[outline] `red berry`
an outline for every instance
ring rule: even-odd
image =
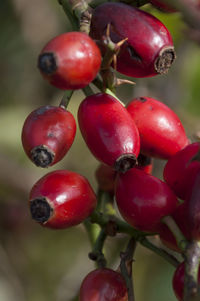
[[[197,173],[200,168],[200,162],[196,160],[191,161],[194,156],[200,154],[200,143],[196,142],[188,145],[183,149],[178,152],[173,156],[169,159],[165,166],[163,175],[166,182],[176,194],[180,198],[184,200],[191,195],[192,190],[195,178]]]
[[[152,98],[148,97],[141,97],[133,99],[128,105],[127,109],[137,126],[140,134],[141,142],[141,152],[148,156],[157,157],[163,159],[167,159],[186,146],[189,142],[186,136],[185,131],[178,117],[171,109],[161,102]]]
[[[99,70],[101,62],[101,55],[99,49],[95,43],[87,34],[80,32],[69,32],[60,35],[51,40],[47,44],[43,49],[38,59],[38,66],[44,78],[46,79],[53,85],[60,89],[79,89],[84,87],[88,85],[96,76]]]
[[[106,192],[113,193],[114,193],[114,189],[116,176],[116,172],[113,168],[109,166],[104,164],[100,164],[96,170],[95,175],[98,185],[99,189],[100,189]]]
[[[141,10],[122,3],[104,3],[96,8],[94,11],[91,22],[91,30],[90,34],[94,39],[101,40],[106,33],[107,26],[111,23],[110,32],[111,40],[116,43],[128,37],[128,39],[120,48],[119,54],[117,58],[117,71],[132,77],[141,77],[154,76],[158,74],[166,73],[175,59],[175,53],[172,38],[166,27],[156,18],[148,13]]]
[[[85,277],[82,283],[80,290],[80,301],[128,301],[128,294],[125,282],[121,274],[110,269],[104,268],[100,269],[98,269],[91,272]]]
[[[26,119],[22,131],[22,141],[23,147],[26,153],[31,160],[38,166],[43,167],[47,167],[52,165],[61,160],[67,152],[73,143],[76,131],[76,123],[74,118],[72,114],[64,109],[60,107],[50,106],[44,106],[32,111]]]
[[[178,201],[173,193],[169,187],[163,182],[159,179],[153,176],[148,174],[141,170],[134,168],[132,168],[124,174],[119,174],[116,181],[116,190],[115,194],[117,205],[121,214],[126,221],[131,225],[136,228],[142,231],[158,231],[160,224],[162,218],[167,215],[171,215],[174,211],[177,205],[178,205]]]
[[[94,193],[87,179],[77,173],[65,170],[57,170],[47,174],[37,181],[30,193],[29,201],[32,218],[38,222],[43,226],[58,229],[67,228],[79,224],[90,215],[96,206],[97,201]]]
[[[106,164],[115,168],[116,170],[124,172],[130,168],[136,163],[136,159],[139,153],[140,147],[140,142],[138,130],[133,120],[121,103],[113,97],[107,94],[99,93],[85,98],[81,104],[78,111],[78,116],[79,126],[83,137],[89,149],[97,159]]]
[[[185,264],[183,261],[176,269],[173,277],[173,281],[172,283],[174,292],[176,296],[179,301],[183,301],[184,287],[184,278],[185,268]],[[199,268],[198,275],[198,282],[200,285],[200,270]]]

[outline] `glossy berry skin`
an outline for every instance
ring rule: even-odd
[[[176,197],[169,187],[164,182],[157,178],[144,172],[144,171],[134,168],[132,168],[124,174],[119,174],[116,181],[116,185],[115,196],[118,208],[123,218],[131,225],[137,229],[143,231],[155,232],[159,229],[162,218],[167,215],[171,215],[174,211],[178,205],[178,201]]]
[[[38,59],[38,66],[44,78],[49,81],[49,83],[56,87],[60,89],[68,90],[73,89],[79,89],[84,87],[88,85],[96,76],[99,70],[101,62],[101,55],[99,49],[95,43],[87,34],[80,32],[69,32],[60,35],[54,38],[48,42],[46,46],[42,50]]]
[[[44,106],[35,110],[29,114],[24,123],[22,131],[22,141],[23,147],[28,157],[38,166],[43,167],[47,167],[53,165],[59,161],[63,158],[70,148],[74,140],[76,132],[76,123],[74,118],[72,114],[68,111],[61,107],[51,106]]]
[[[97,203],[96,197],[94,192],[86,178],[77,173],[66,170],[57,170],[47,174],[35,183],[30,193],[29,202],[32,218],[41,224],[42,226],[55,229],[67,228],[79,224],[89,216],[95,208]]]
[[[140,147],[140,140],[138,130],[134,122],[123,105],[113,97],[104,93],[99,93],[85,98],[80,105],[78,112],[78,120],[80,129],[83,137],[89,149],[98,160],[120,171],[124,172],[129,168],[130,168],[136,163],[136,159],[139,153]]]
[[[172,283],[174,292],[176,296],[179,301],[183,301],[184,287],[184,278],[185,268],[185,264],[183,261],[176,269],[173,276],[173,280]],[[199,268],[198,275],[198,282],[200,285],[200,270]]]
[[[173,156],[169,159],[165,166],[163,174],[164,179],[171,188],[176,194],[180,198],[184,200],[190,196],[192,191],[193,184],[197,173],[200,169],[200,162],[197,160],[191,161],[194,157],[200,153],[200,145],[199,141],[194,143],[190,144],[178,152]]]
[[[79,300],[82,301],[128,301],[128,294],[125,282],[121,274],[110,269],[105,268],[101,268],[93,271],[88,274],[84,279],[81,286],[80,291],[80,296]]]
[[[120,51],[117,57],[117,70],[123,74],[133,77],[147,77],[156,75],[166,73],[175,59],[175,55],[172,38],[166,27],[156,18],[148,13],[141,10],[122,3],[104,3],[96,8],[92,16],[90,36],[97,40],[101,40],[103,35],[105,36],[108,24],[111,24],[110,29],[110,37],[112,41],[116,43],[127,38],[129,39],[120,47]]]
[[[128,105],[127,110],[135,122],[138,128],[140,134],[141,142],[141,153],[142,153],[148,156],[156,157],[162,159],[167,159],[186,146],[189,142],[182,124],[178,117],[171,109],[161,102],[153,98],[147,97],[140,97],[132,100]]]

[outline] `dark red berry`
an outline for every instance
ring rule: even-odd
[[[47,44],[43,49],[38,59],[38,66],[44,78],[46,79],[53,85],[60,89],[68,90],[73,89],[79,89],[84,87],[88,85],[96,76],[99,70],[101,62],[101,55],[99,49],[95,43],[87,34],[80,32],[69,32],[60,35],[51,40]]]
[[[47,167],[53,165],[62,159],[65,155],[73,143],[76,131],[76,123],[74,118],[72,114],[64,109],[60,107],[50,106],[44,106],[35,110],[29,114],[24,123],[22,131],[22,141],[23,147],[26,153],[31,160],[38,166],[43,167]]]
[[[163,159],[167,159],[186,146],[189,142],[184,129],[179,118],[171,109],[161,102],[152,98],[148,97],[140,97],[134,99],[128,104],[127,109],[137,126],[140,134],[141,142],[141,152],[148,156],[157,157]]]
[[[83,137],[88,147],[95,157],[102,162],[110,166],[114,167],[115,170],[123,172],[134,166],[135,162],[140,150],[140,142],[138,130],[130,115],[120,102],[110,95],[103,93],[99,93],[85,98],[81,104],[78,111],[78,116],[79,126]]]
[[[166,182],[171,187],[178,197],[184,200],[191,195],[192,189],[197,172],[200,170],[200,160],[195,160],[195,156],[200,155],[200,143],[196,142],[188,145],[183,149],[178,152],[173,156],[169,159],[165,166],[163,175]]]
[[[29,202],[32,218],[38,222],[43,226],[56,229],[67,228],[79,224],[89,216],[95,208],[97,202],[96,197],[87,179],[77,173],[65,170],[57,170],[47,174],[37,181],[30,193]]]
[[[162,218],[167,215],[171,215],[174,211],[178,205],[178,201],[176,197],[169,187],[164,182],[157,178],[144,172],[144,171],[134,168],[132,168],[124,174],[119,174],[116,181],[116,189],[115,194],[117,205],[121,214],[126,221],[131,225],[136,228],[142,231],[158,231]]]
[[[93,271],[88,274],[84,279],[81,286],[80,291],[80,301],[128,301],[128,294],[126,286],[125,281],[121,275],[121,274],[110,269],[105,268],[101,268]]]
[[[114,193],[114,191],[116,175],[117,174],[115,170],[111,167],[102,163],[101,163],[96,170],[95,175],[98,185],[99,189],[100,189],[106,192],[113,193]]]
[[[166,73],[175,59],[175,53],[172,38],[166,27],[156,18],[148,13],[141,10],[122,3],[104,3],[96,8],[92,16],[91,25],[91,30],[90,34],[92,38],[99,40],[105,35],[108,24],[110,24],[110,36],[112,41],[116,43],[127,38],[128,40],[120,47],[120,51],[117,57],[117,71],[132,77],[146,77]]]
[[[173,274],[173,279],[172,283],[174,292],[176,296],[179,301],[183,301],[184,287],[184,280],[185,268],[185,264],[183,261],[176,269],[174,275]],[[198,275],[198,282],[200,285],[200,270],[199,268]]]

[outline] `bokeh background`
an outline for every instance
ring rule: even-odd
[[[42,228],[31,220],[27,203],[29,192],[34,183],[48,171],[34,166],[25,155],[21,143],[21,129],[26,116],[34,109],[42,105],[49,104],[57,105],[64,93],[51,86],[42,79],[37,68],[37,58],[38,54],[47,41],[59,34],[70,30],[70,25],[60,5],[54,0],[2,0],[0,4],[0,115],[0,301],[73,301],[78,292],[81,281],[86,274],[94,268],[87,255],[90,250],[90,244],[86,233],[82,225],[66,230],[55,231]],[[189,32],[179,13],[171,14],[164,14],[147,5],[145,9],[160,18],[172,33],[178,58],[167,75],[146,79],[137,79],[134,87],[126,85],[117,89],[118,96],[126,103],[136,96],[149,96],[157,98],[172,107],[180,118],[190,139],[194,142],[200,135],[200,46],[192,40]],[[138,246],[135,255],[135,261],[133,265],[136,301],[175,301],[171,284],[174,268],[156,255],[143,247]],[[98,163],[87,149],[78,129],[74,144],[65,158],[59,164],[47,170],[62,169],[69,169],[80,173],[87,177],[95,190],[97,186],[94,174]],[[109,261],[109,267],[117,268],[119,261],[119,254],[127,244],[127,236],[119,236],[106,240],[106,250]],[[69,105],[69,110],[76,116],[78,105],[84,97],[81,91],[76,91]],[[165,162],[160,160],[155,160],[154,174],[162,178],[162,168]],[[156,238],[155,243],[161,244]]]

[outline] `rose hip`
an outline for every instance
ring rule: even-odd
[[[41,224],[42,226],[57,229],[67,228],[79,224],[89,216],[96,207],[97,202],[95,194],[87,179],[77,173],[65,170],[57,170],[47,174],[35,183],[30,193],[29,202],[31,214],[33,219]]]
[[[112,41],[116,43],[127,38],[127,41],[120,47],[120,51],[117,57],[117,71],[132,77],[144,77],[153,76],[160,74],[167,73],[175,58],[175,53],[172,38],[166,27],[158,19],[146,12],[128,5],[121,3],[104,3],[96,8],[93,13],[91,23],[91,31],[90,33],[91,37],[97,40],[101,40],[106,33],[108,24],[110,24],[110,37]]]
[[[53,165],[59,161],[63,158],[70,148],[74,140],[76,132],[76,123],[74,118],[72,114],[64,109],[60,107],[52,106],[44,106],[35,110],[29,114],[24,123],[22,131],[22,141],[23,147],[28,157],[32,160],[35,165],[42,167],[47,167]]]
[[[43,49],[38,59],[38,66],[41,73],[45,79],[49,81],[49,83],[55,86],[60,89],[68,90],[75,89],[79,89],[84,87],[88,85],[96,76],[99,70],[101,62],[101,55],[99,49],[95,43],[87,34],[80,32],[69,32],[60,35],[54,38],[50,41],[47,44]]]
[[[103,93],[99,93],[85,98],[80,105],[78,112],[78,116],[79,126],[83,137],[88,147],[95,157],[102,162],[112,167],[118,171],[124,172],[130,168],[136,163],[136,159],[140,150],[140,142],[138,130],[130,115],[120,102],[110,95]]]
[[[197,156],[200,152],[200,142],[197,142],[190,144],[178,152],[173,156],[169,159],[165,166],[163,174],[164,179],[170,187],[171,187],[178,197],[184,200],[190,196],[191,194],[195,178],[197,173],[200,169],[200,162],[197,160],[195,160],[195,156]]]
[[[186,146],[189,142],[182,124],[178,117],[171,109],[161,102],[153,98],[147,97],[140,97],[134,99],[128,104],[127,109],[129,113],[135,122],[138,128],[140,134],[141,142],[141,152],[148,156],[157,157],[163,159],[167,159]]]
[[[144,172],[144,171],[134,168],[132,168],[124,174],[119,174],[116,180],[116,187],[115,196],[118,208],[122,216],[129,224],[138,229],[142,231],[156,232],[159,229],[162,218],[167,215],[171,215],[174,211],[178,205],[178,201],[176,197],[166,183],[155,177]]]
[[[110,269],[105,268],[101,268],[93,271],[88,274],[84,279],[81,286],[80,291],[80,301],[128,301],[128,294],[125,282],[121,274]]]

